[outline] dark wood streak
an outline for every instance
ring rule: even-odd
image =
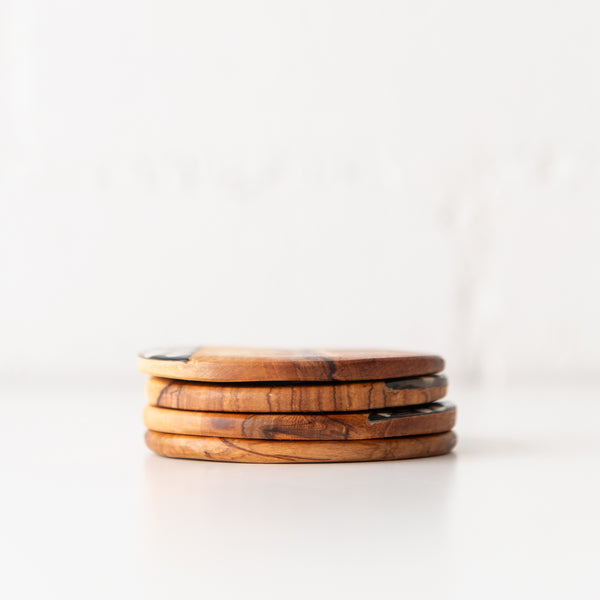
[[[314,357],[325,362],[327,369],[328,376],[327,379],[334,381],[338,380],[336,376],[337,368],[335,361],[330,358],[326,356],[318,354]]]
[[[298,457],[292,455],[276,454],[266,454],[262,452],[258,452],[247,447],[242,446],[234,443],[230,439],[224,438],[219,438],[220,442],[229,447],[234,448],[243,452],[252,454],[257,456],[271,458],[276,458],[285,461],[296,462]]]
[[[170,393],[171,388],[176,385],[176,382],[169,382],[160,392],[157,399],[156,400],[156,406],[162,406],[161,401],[165,395],[166,394]],[[177,408],[179,408],[178,404],[177,403]]]

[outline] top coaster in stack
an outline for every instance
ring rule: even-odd
[[[148,406],[144,413],[149,448],[164,456],[238,462],[340,462],[412,458],[444,454],[451,451],[457,441],[452,430],[455,418],[455,406],[437,401],[447,393],[447,379],[440,372],[445,364],[439,356],[407,352],[372,350],[318,350],[304,351],[201,347],[146,351],[139,358],[139,370],[152,376],[146,388]]]
[[[141,354],[138,363],[139,370],[152,376],[192,381],[217,382],[319,382],[383,380],[436,374],[444,369],[444,361],[440,356],[407,352],[380,350],[326,350],[302,351],[215,347],[189,347],[185,348],[152,350]]]

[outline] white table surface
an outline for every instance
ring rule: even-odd
[[[0,390],[1,418],[0,597],[5,598],[218,598],[524,598],[598,598],[600,557],[600,397],[595,387],[521,385],[487,390],[453,385],[449,399],[459,404],[457,451],[447,457],[382,463],[326,465],[242,465],[165,459],[151,454],[144,446],[141,419],[143,380],[141,376],[124,381],[40,382],[6,385]]]

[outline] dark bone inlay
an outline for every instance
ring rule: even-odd
[[[191,347],[177,347],[153,349],[143,352],[139,354],[140,357],[146,359],[173,361],[189,361],[190,357],[200,348],[196,346]]]
[[[437,413],[442,413],[455,408],[454,404],[441,402],[435,402],[429,404],[413,406],[408,406],[382,410],[370,413],[368,419],[368,424],[397,418],[412,417]]]
[[[434,387],[441,387],[449,385],[446,375],[433,375],[431,376],[426,376],[411,378],[386,381],[385,383],[386,387],[396,390],[413,389],[426,389]]]

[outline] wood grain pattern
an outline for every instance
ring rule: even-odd
[[[167,457],[233,462],[258,463],[310,463],[376,461],[434,456],[449,453],[456,445],[456,435],[452,432],[421,436],[367,440],[337,441],[274,441],[208,437],[180,435],[146,431],[146,443],[148,448],[157,453]]]
[[[443,374],[423,377],[384,381],[356,382],[352,383],[292,384],[288,385],[273,383],[269,387],[258,384],[227,384],[217,385],[209,383],[191,382],[160,378],[150,378],[146,385],[146,396],[150,404],[162,407],[196,411],[282,413],[360,411],[430,403],[446,396],[448,382]]]
[[[446,403],[434,403],[429,405],[413,407],[404,407],[373,412],[345,413],[263,414],[183,411],[146,406],[144,412],[144,424],[148,429],[159,432],[188,435],[234,438],[274,440],[341,440],[370,439],[422,435],[450,431],[455,424],[456,410],[453,405]]]
[[[138,370],[153,376],[194,381],[220,382],[287,381],[356,381],[390,379],[434,374],[443,370],[445,361],[439,356],[409,352],[380,350],[279,350],[215,347],[152,350],[141,353],[138,359]]]

